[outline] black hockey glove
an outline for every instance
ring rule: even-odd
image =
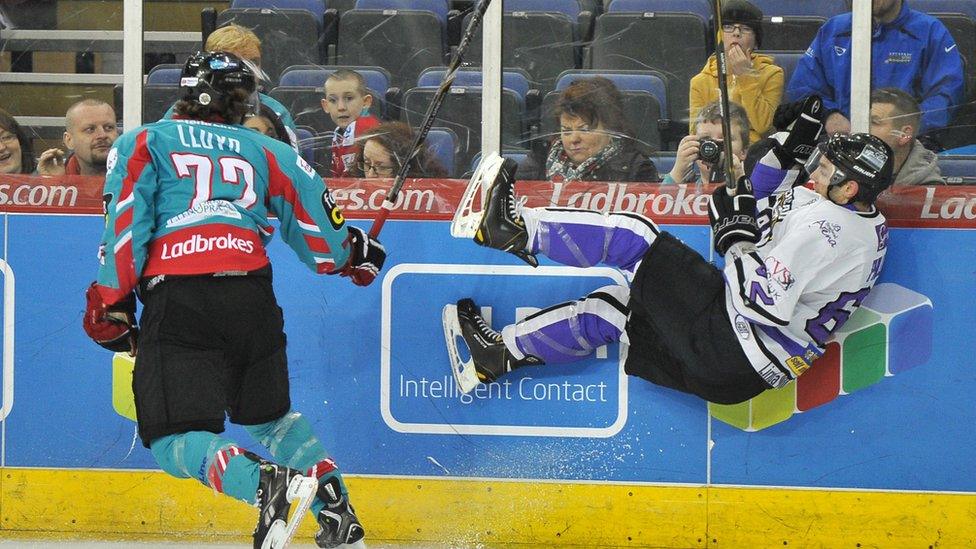
[[[812,95],[804,99],[779,108],[774,118],[774,125],[782,131],[788,132],[784,142],[773,150],[782,168],[789,169],[798,163],[802,165],[806,162],[815,149],[817,141],[823,130],[823,104],[820,96]]]
[[[105,349],[115,352],[128,352],[132,357],[136,355],[138,332],[135,316],[136,308],[135,296],[132,292],[124,299],[112,305],[105,305],[94,281],[86,292],[86,309],[83,321],[83,327],[87,335],[94,341]]]
[[[744,176],[739,179],[734,196],[729,196],[725,186],[720,186],[713,192],[709,210],[709,219],[713,232],[715,250],[723,256],[730,247],[737,242],[750,242],[755,243],[759,241],[760,233],[756,219],[756,200],[752,193],[752,186],[750,180]]]
[[[385,261],[386,255],[385,249],[379,241],[371,237],[364,231],[357,227],[349,225],[346,243],[350,250],[349,262],[338,272],[342,276],[351,278],[354,284],[361,286],[367,286],[372,283],[383,266]]]

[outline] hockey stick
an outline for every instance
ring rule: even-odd
[[[424,123],[415,137],[409,157],[402,161],[397,175],[369,232],[370,236],[377,237],[386,221],[389,216],[407,176],[410,166],[410,162],[419,154],[439,109],[452,85],[462,61],[463,56],[477,29],[486,11],[491,0],[479,0],[474,13],[448,67],[447,72],[425,114]]]
[[[727,62],[724,44],[724,37],[722,28],[721,9],[721,0],[713,0],[713,18],[715,23],[716,33],[715,53],[717,61],[721,111],[721,119],[723,135],[723,166],[725,173],[725,186],[730,195],[734,194],[737,184],[734,176],[731,144],[732,138],[730,119],[730,110],[729,103]]]

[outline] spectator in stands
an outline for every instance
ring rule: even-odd
[[[261,104],[259,113],[251,115],[245,118],[243,125],[258,132],[283,142],[290,145],[291,141],[290,137],[280,118],[276,114],[268,105]]]
[[[921,118],[920,108],[914,98],[905,91],[895,88],[881,88],[873,91],[871,97],[870,133],[878,137],[891,147],[894,153],[894,185],[916,185],[942,182],[936,154],[923,146],[916,138]]]
[[[747,0],[729,0],[722,3],[722,28],[729,78],[728,82],[729,98],[746,109],[750,125],[750,143],[756,141],[770,128],[774,111],[781,101],[784,83],[784,70],[775,64],[773,58],[754,51],[762,45],[762,11]],[[717,60],[713,53],[700,73],[691,79],[689,113],[690,131],[695,132],[694,122],[703,106],[719,99]]]
[[[723,145],[723,135],[721,106],[719,101],[713,101],[700,110],[695,121],[695,132],[681,139],[679,143],[673,168],[663,179],[664,183],[714,182],[725,180],[720,157],[718,163],[710,162],[707,152],[703,155],[701,147],[702,142],[707,139],[719,145]],[[741,165],[745,157],[750,133],[749,120],[746,110],[742,106],[730,101],[729,105],[732,140],[733,164],[738,172],[742,171]]]
[[[33,172],[34,168],[33,151],[30,139],[25,131],[11,115],[0,109],[0,174],[28,174]]]
[[[519,167],[519,180],[574,180],[646,182],[659,180],[657,169],[649,157],[650,151],[637,142],[624,114],[622,95],[611,81],[602,77],[575,80],[563,91],[557,100],[554,111],[560,127],[559,138],[552,141],[547,151],[528,156]]]
[[[112,106],[101,100],[88,98],[75,103],[67,110],[65,118],[65,131],[63,135],[63,144],[72,153],[66,156],[64,151],[56,148],[48,149],[41,154],[38,164],[38,173],[42,175],[71,175],[104,176],[106,172],[106,162],[110,149],[119,135],[116,120],[116,114]]]
[[[353,169],[348,175],[352,177],[385,178],[394,178],[401,168],[402,162],[410,156],[415,135],[413,131],[407,124],[400,122],[385,122],[364,133],[361,138],[362,147],[356,153]],[[417,155],[410,159],[410,165],[407,176],[414,178],[444,178],[448,173],[427,147],[423,147]]]
[[[360,151],[358,140],[366,132],[380,125],[380,120],[368,112],[372,102],[372,96],[368,93],[365,80],[361,74],[353,70],[341,69],[332,73],[324,82],[324,96],[321,102],[322,109],[327,113],[336,125],[331,146],[332,163],[330,175],[334,177],[351,177],[357,155]]]
[[[893,87],[902,89],[919,99],[922,115],[919,133],[946,126],[951,118],[953,109],[963,99],[964,87],[963,64],[956,42],[942,23],[932,16],[910,9],[905,0],[873,0],[872,65],[872,88]],[[851,57],[851,12],[833,17],[825,23],[799,63],[787,87],[787,100],[792,101],[814,94],[821,96],[828,111],[832,111],[824,121],[827,134],[850,131]]]

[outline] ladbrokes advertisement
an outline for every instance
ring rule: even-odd
[[[390,257],[377,282],[365,289],[308,271],[278,239],[269,248],[279,300],[285,314],[294,407],[308,416],[338,462],[351,474],[798,486],[955,491],[976,491],[971,439],[976,417],[976,375],[971,364],[976,352],[976,188],[951,186],[908,188],[890,192],[880,206],[890,219],[889,252],[877,289],[799,384],[758,398],[741,408],[710,408],[705,402],[621,374],[625,349],[616,344],[599,349],[595,358],[571,365],[527,368],[468,394],[460,393],[452,377],[441,324],[442,306],[467,296],[492,307],[484,312],[497,327],[545,307],[624,280],[614,269],[571,270],[549,262],[534,270],[512,257],[449,236],[448,222],[463,193],[464,181],[410,180],[381,236]],[[4,355],[5,465],[31,467],[155,469],[152,457],[137,443],[125,392],[127,368],[87,339],[80,327],[85,289],[96,273],[102,202],[100,184],[83,178],[47,179],[0,177],[4,273]],[[685,186],[519,183],[517,189],[530,206],[556,205],[643,212],[708,258],[707,191]],[[333,180],[334,197],[353,223],[365,227],[382,202],[388,181]],[[230,437],[250,441],[244,432],[230,427]]]

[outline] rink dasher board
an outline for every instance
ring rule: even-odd
[[[935,308],[934,352],[930,363],[759,433],[747,433],[712,421],[713,451],[707,450],[709,416],[703,402],[635,380],[620,379],[618,350],[608,347],[605,358],[524,376],[545,386],[570,382],[589,387],[605,385],[607,401],[562,400],[539,406],[537,400],[488,398],[465,403],[451,395],[449,378],[435,396],[398,395],[398,383],[381,384],[383,353],[388,353],[391,379],[439,381],[449,376],[439,325],[439,309],[446,302],[469,295],[491,306],[495,326],[511,321],[528,309],[579,296],[614,279],[610,276],[506,276],[421,273],[409,266],[466,265],[489,272],[499,266],[521,267],[516,259],[449,238],[445,221],[419,219],[390,222],[381,235],[391,254],[385,273],[400,272],[384,294],[383,279],[367,289],[354,288],[348,281],[311,275],[278,239],[268,248],[275,267],[275,287],[285,313],[295,407],[307,415],[340,465],[386,497],[366,497],[364,513],[386,514],[386,502],[413,498],[415,476],[426,489],[466,486],[470,477],[506,479],[474,502],[497,503],[500,486],[518,486],[521,493],[551,496],[554,510],[537,509],[541,524],[559,524],[559,495],[540,486],[559,486],[565,494],[585,495],[573,487],[589,486],[599,500],[611,502],[609,519],[619,522],[629,496],[619,496],[618,488],[633,484],[650,497],[639,505],[644,514],[660,499],[689,503],[656,527],[699,516],[695,501],[742,497],[732,489],[707,484],[825,488],[817,491],[762,489],[763,498],[784,497],[794,503],[801,491],[818,510],[847,489],[959,492],[934,495],[954,533],[965,536],[968,528],[952,520],[952,509],[973,509],[973,466],[969,458],[974,411],[967,398],[976,383],[966,365],[974,350],[962,327],[973,325],[973,261],[976,245],[973,221],[955,220],[958,226],[935,229],[894,228],[882,281],[900,284],[930,296]],[[15,399],[5,427],[4,463],[8,467],[55,468],[70,476],[113,475],[112,469],[154,470],[149,453],[133,442],[133,424],[112,409],[111,356],[88,342],[80,328],[84,289],[94,275],[96,247],[102,224],[96,216],[22,213],[3,216],[3,259],[16,275]],[[390,395],[389,412],[402,425],[480,425],[483,430],[461,434],[399,431],[383,413],[383,394]],[[707,229],[695,223],[665,226],[700,252],[707,250]],[[881,495],[892,519],[908,512],[897,496]],[[395,517],[379,519],[379,529],[396,538]],[[207,492],[162,479],[175,494]],[[552,430],[603,430],[602,434],[553,436]],[[709,512],[712,530],[728,513],[716,505]],[[513,417],[526,434],[498,434],[499,427],[513,427]],[[231,429],[228,435],[246,442],[241,430]],[[383,331],[388,330],[390,346],[383,350]],[[13,500],[3,497],[5,518]],[[384,305],[391,321],[383,326]],[[692,525],[691,537],[703,531]]]

